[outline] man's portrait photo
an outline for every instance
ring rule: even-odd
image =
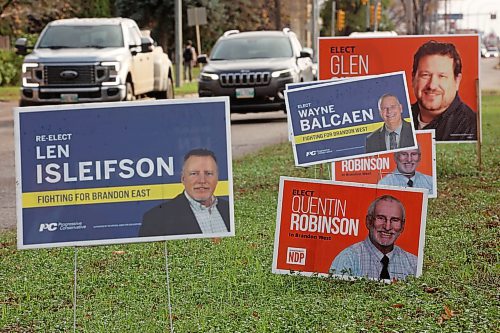
[[[365,150],[366,153],[391,150],[401,148],[414,146],[414,138],[411,124],[405,121],[402,116],[403,108],[397,96],[390,94],[383,94],[378,101],[378,107],[381,118],[384,120],[384,125],[370,134],[366,137]]]
[[[412,71],[412,86],[417,101],[412,106],[414,129],[435,129],[436,141],[454,141],[477,140],[477,126],[476,113],[460,99],[458,92],[462,78],[462,60],[454,44],[431,40],[421,45],[414,55]]]
[[[367,238],[346,248],[335,257],[330,266],[329,273],[334,275],[338,275],[358,277],[366,277],[372,279],[388,280],[397,279],[404,279],[410,275],[416,275],[417,267],[417,256],[404,250],[395,244],[398,238],[404,231],[406,222],[406,215],[405,208],[400,200],[390,195],[384,195],[375,199],[370,205],[366,215],[365,224],[369,233]]]
[[[229,202],[213,195],[218,183],[218,166],[215,154],[210,150],[198,148],[190,151],[185,155],[182,169],[181,180],[184,187],[184,191],[171,200],[164,202],[144,213],[142,224],[139,231],[139,236],[156,236],[190,234],[216,234],[230,231],[230,211]]]
[[[433,194],[433,178],[430,176],[417,171],[416,170],[421,161],[422,155],[419,145],[418,148],[409,150],[394,152],[394,158],[396,165],[396,170],[382,178],[377,184],[404,187],[409,187],[424,188],[429,190],[429,195]]]

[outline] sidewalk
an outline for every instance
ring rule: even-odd
[[[18,102],[16,101],[0,101],[0,126],[4,126],[4,124],[13,122],[13,108],[18,106]]]

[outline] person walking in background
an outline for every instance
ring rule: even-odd
[[[188,40],[184,49],[183,54],[184,76],[185,80],[189,79],[189,82],[193,81],[192,80],[192,67],[195,65],[196,61],[196,52],[193,46],[192,45],[192,41]]]

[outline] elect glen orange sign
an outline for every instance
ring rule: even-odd
[[[462,79],[458,93],[464,102],[477,112],[478,108],[476,82],[479,78],[479,35],[422,35],[420,36],[368,37],[361,38],[357,37],[325,37],[319,38],[318,58],[319,64],[319,80],[326,80],[334,78],[374,75],[405,70],[408,87],[411,87],[413,58],[415,53],[421,45],[430,40],[450,43],[454,44],[462,60]],[[413,105],[416,100],[412,89],[408,89],[410,94],[410,101]]]

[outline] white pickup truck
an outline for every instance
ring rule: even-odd
[[[88,102],[130,101],[140,96],[149,96],[157,98],[173,98],[173,74],[172,63],[162,48],[154,45],[154,41],[148,36],[143,36],[135,21],[125,18],[81,18],[51,21],[44,29],[30,54],[26,38],[17,39],[15,46],[18,54],[26,55],[22,68],[22,77],[20,106]]]

